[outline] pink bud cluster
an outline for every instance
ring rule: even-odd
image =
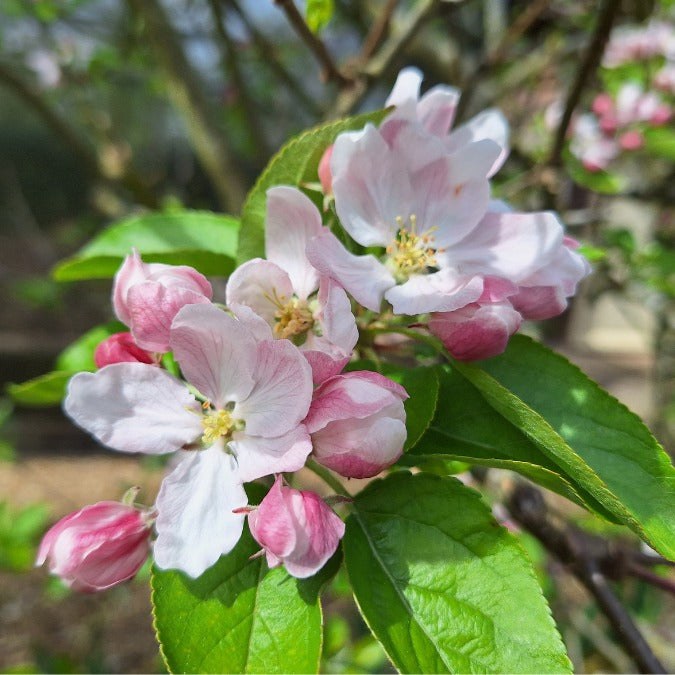
[[[369,370],[345,372],[363,331],[386,324],[405,331],[411,323],[436,335],[455,359],[474,360],[500,354],[523,319],[547,318],[561,312],[590,267],[553,213],[516,213],[508,205],[490,199],[490,179],[508,156],[508,126],[501,112],[491,109],[452,129],[459,92],[441,85],[419,97],[421,74],[410,68],[402,71],[386,104],[396,108],[378,125],[339,135],[317,167],[326,205],[332,200],[340,224],[354,241],[374,253],[354,256],[335,235],[312,199],[295,186],[274,186],[267,191],[265,257],[246,261],[229,276],[223,306],[213,303],[210,283],[193,268],[144,262],[136,250],[127,257],[115,277],[112,297],[115,314],[130,330],[109,337],[96,349],[97,372],[79,373],[69,382],[65,412],[104,445],[120,452],[175,455],[148,519],[144,512],[125,505],[94,505],[61,520],[46,536],[38,558],[77,589],[100,590],[133,576],[152,546],[156,566],[197,577],[237,545],[246,518],[271,567],[282,564],[293,577],[311,576],[335,553],[345,529],[341,519],[316,493],[287,487],[280,474],[301,470],[309,459],[345,478],[369,478],[389,468],[402,454],[406,438],[406,390],[391,379]],[[273,487],[259,505],[249,506],[244,483],[275,475]],[[172,352],[180,377],[164,370],[162,354]]]

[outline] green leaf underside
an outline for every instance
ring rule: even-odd
[[[416,445],[409,452],[405,462],[410,463],[413,456],[435,456],[515,471],[537,483],[599,513],[605,517],[612,518],[610,513],[570,477],[565,475],[558,465],[539,449],[528,437],[490,406],[477,389],[456,371],[446,367],[437,370],[440,380],[440,389],[436,414],[432,423]]]
[[[317,170],[319,162],[324,151],[335,139],[339,133],[362,128],[368,122],[379,123],[387,111],[381,110],[348,118],[311,129],[293,138],[281,148],[271,160],[248,195],[242,211],[241,229],[237,254],[237,265],[256,257],[265,257],[264,236],[266,213],[266,193],[269,188],[278,185],[298,186],[305,182],[314,182],[318,180]]]
[[[260,549],[245,526],[241,539],[233,551],[223,557],[196,580],[178,571],[153,569],[152,582],[155,626],[163,655],[170,672],[237,673],[317,673],[322,645],[322,613],[319,597],[320,588],[336,571],[340,563],[339,555],[334,556],[318,574],[308,579],[299,580],[289,576],[282,567],[268,570],[265,558],[248,559]],[[265,493],[258,494],[257,485],[252,485],[258,496],[250,501],[257,504]]]
[[[75,372],[86,371],[94,372],[97,368],[94,360],[94,353],[97,346],[112,334],[129,330],[120,321],[113,321],[106,324],[96,326],[85,333],[61,352],[56,359],[56,370]]]
[[[69,281],[96,278],[111,278],[134,246],[142,254],[144,262],[159,262],[192,266],[204,274],[226,276],[234,269],[239,223],[237,219],[215,213],[194,211],[182,211],[169,213],[153,213],[135,217],[112,225],[97,236],[74,256],[60,263],[53,271],[54,278],[59,281]]]
[[[479,390],[489,405],[515,426],[558,466],[569,481],[577,484],[604,506],[618,521],[630,527],[664,556],[675,559],[675,471],[668,457],[640,419],[563,357],[525,336],[515,336],[504,355],[483,362],[484,371],[470,364],[456,364],[456,368]]]
[[[382,644],[396,667],[404,673],[506,672],[519,673],[570,672],[571,666],[529,561],[514,537],[495,522],[479,495],[452,478],[400,472],[374,482],[355,498],[353,515],[348,519],[344,541],[345,559],[357,602],[368,625]]]
[[[54,371],[19,384],[7,384],[7,392],[15,402],[22,405],[40,407],[58,405],[64,399],[67,382],[75,373],[71,371]]]
[[[645,130],[644,134],[645,142],[645,150],[650,153],[675,161],[675,130],[668,127],[653,127]]]

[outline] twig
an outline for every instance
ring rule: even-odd
[[[563,529],[553,524],[547,516],[546,506],[540,492],[531,486],[523,484],[517,487],[509,502],[508,507],[512,515],[529,531],[540,540],[547,549],[563,562],[592,595],[620,638],[621,644],[635,662],[641,673],[666,673],[665,669],[656,657],[624,607],[609,586],[599,561],[603,554],[602,540],[571,528]]]
[[[336,82],[340,88],[344,88],[348,87],[352,84],[352,80],[346,77],[339,70],[334,62],[323,41],[316,36],[311,30],[292,0],[273,0],[276,5],[280,7],[285,14],[289,22],[299,36],[313,53],[320,64],[322,68],[322,76],[324,80]]]
[[[627,561],[626,566],[626,573],[630,575],[643,580],[656,587],[675,595],[675,581],[658,575],[640,565],[630,561]]]
[[[385,5],[377,19],[364,39],[358,59],[359,63],[365,63],[375,51],[380,44],[388,29],[394,11],[398,3],[398,0],[386,0]]]
[[[604,0],[597,23],[583,59],[580,64],[572,87],[569,92],[566,100],[563,114],[558,127],[548,161],[550,165],[558,167],[561,163],[561,157],[568,129],[574,112],[579,102],[582,93],[590,76],[599,64],[613,24],[621,4],[619,0]]]
[[[263,63],[271,70],[277,79],[285,85],[287,89],[299,99],[305,109],[309,111],[314,117],[319,118],[323,112],[321,108],[315,101],[282,65],[275,55],[275,47],[255,26],[241,8],[236,0],[224,0],[239,16],[262,58]]]

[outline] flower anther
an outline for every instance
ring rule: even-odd
[[[401,216],[396,216],[396,222],[398,226],[396,237],[393,243],[386,247],[387,265],[399,283],[406,281],[414,274],[423,274],[438,271],[438,263],[436,257],[437,253],[442,253],[446,249],[439,249],[433,248],[434,237],[432,233],[436,228],[431,228],[421,235],[417,234],[417,218],[415,214],[411,214],[408,219],[411,228],[404,227],[404,222]]]

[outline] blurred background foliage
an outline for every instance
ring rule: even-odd
[[[555,208],[596,263],[597,272],[583,291],[587,302],[609,294],[636,299],[648,309],[655,325],[651,355],[656,393],[651,425],[671,453],[675,434],[675,281],[674,138],[671,120],[656,142],[601,172],[588,172],[567,148],[574,115],[589,108],[598,92],[615,90],[623,79],[644,79],[655,63],[638,63],[614,73],[600,65],[602,50],[613,26],[645,26],[650,19],[673,23],[673,0],[306,0],[77,0],[1,0],[0,5],[0,307],[0,381],[18,383],[51,370],[59,353],[85,331],[112,319],[108,282],[56,282],[50,271],[108,224],[152,210],[169,214],[187,208],[238,214],[246,193],[275,151],[294,133],[336,117],[381,107],[400,67],[416,64],[426,75],[425,86],[452,84],[464,92],[458,113],[460,122],[486,107],[501,107],[512,127],[511,157],[493,181],[495,195],[529,210]],[[161,672],[163,667],[153,640],[146,571],[134,582],[102,596],[73,596],[60,584],[31,569],[37,543],[48,522],[86,501],[72,496],[72,477],[45,486],[45,474],[60,475],[49,461],[62,457],[74,465],[102,452],[52,408],[25,410],[6,396],[0,402],[0,628],[0,669],[4,672]],[[631,672],[633,666],[581,587],[535,538],[522,534],[523,542],[536,564],[577,671]],[[338,575],[327,598],[324,672],[384,672],[392,668],[350,602],[346,581]],[[620,586],[622,597],[657,653],[673,666],[674,596],[655,591],[654,582],[631,578]],[[115,498],[134,481],[142,481],[152,499],[158,466],[150,463],[113,481],[109,465],[88,466],[75,481],[97,499]],[[568,316],[548,325],[544,338],[559,345],[571,338]],[[611,528],[575,511],[564,516],[611,538]],[[497,504],[511,477],[498,475],[488,484]],[[546,111],[556,103],[570,114],[553,125],[546,122]],[[629,198],[638,209],[608,217],[618,199]],[[672,573],[657,567],[654,574],[672,582]],[[224,280],[214,279],[217,298]]]

